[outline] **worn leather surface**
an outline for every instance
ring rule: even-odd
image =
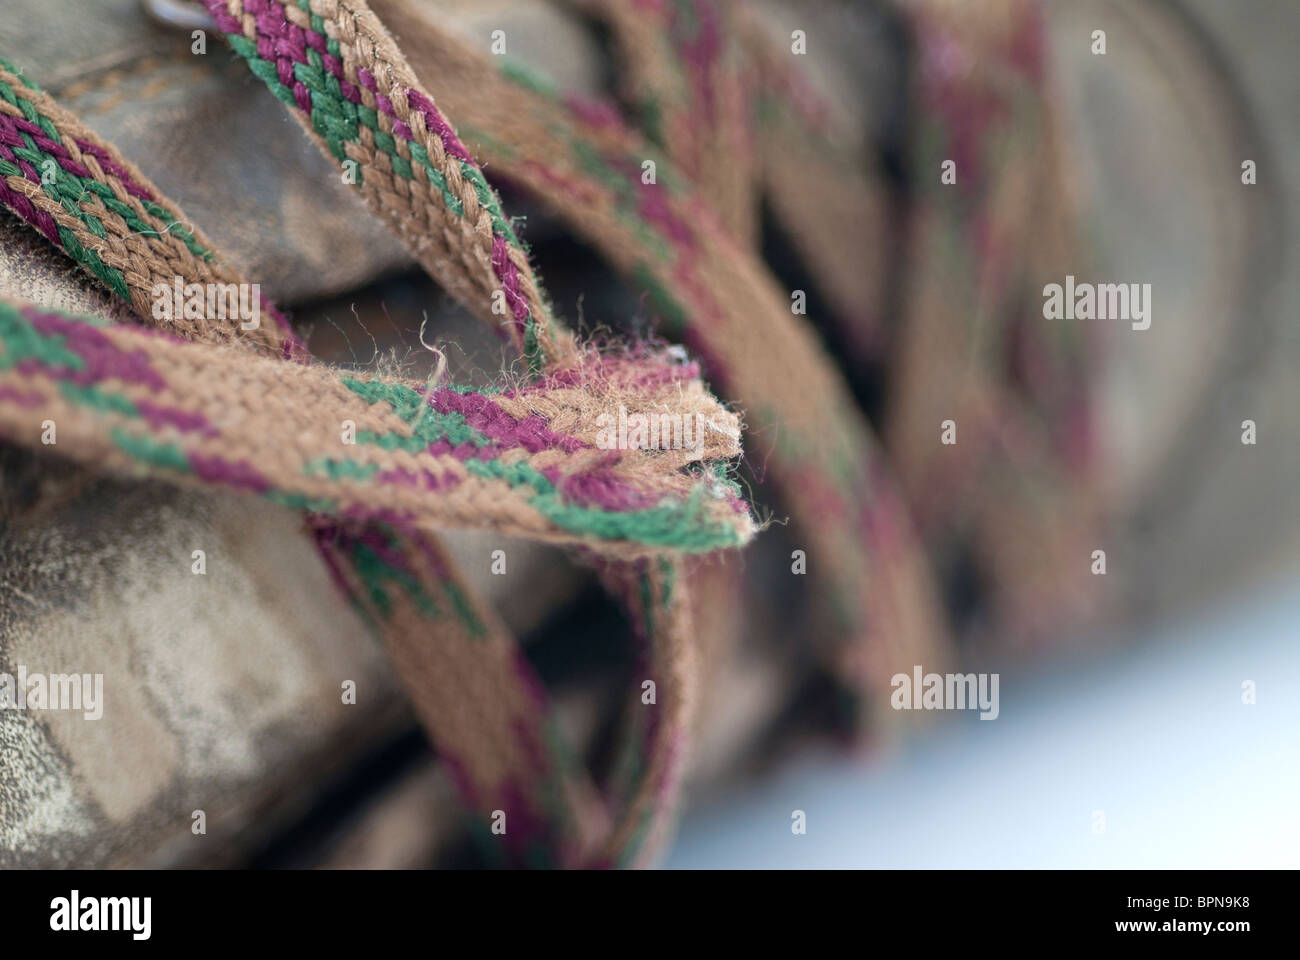
[[[99,720],[66,711],[0,710],[0,867],[156,862],[208,862],[232,855],[224,834],[241,831],[291,787],[293,774],[317,776],[348,758],[377,735],[404,722],[404,709],[382,656],[334,591],[291,514],[253,500],[178,492],[172,488],[67,475],[54,462],[5,464],[0,566],[0,670],[103,674],[104,711]],[[358,706],[343,705],[340,693],[343,680],[354,680],[360,693]],[[206,811],[208,835],[196,836],[188,828],[193,810]],[[191,549],[206,550],[207,575],[191,572]]]

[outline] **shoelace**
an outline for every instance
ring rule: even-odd
[[[736,242],[704,196],[660,151],[618,120],[614,111],[556,97],[518,70],[499,71],[484,55],[473,53],[415,5],[391,2],[379,5],[418,77],[438,91],[439,103],[459,121],[495,172],[535,196],[639,287],[648,288],[670,338],[679,339],[704,363],[712,382],[744,408],[751,435],[763,439],[763,467],[804,536],[808,555],[818,557],[818,581],[831,621],[826,654],[847,693],[886,689],[894,661],[941,663],[947,658],[937,596],[883,456],[841,377],[759,258]],[[352,48],[334,38],[351,35],[339,22],[370,8],[359,2],[288,4],[256,2],[208,4],[219,12],[241,11],[242,52],[256,50],[254,67],[307,128],[329,130],[323,149],[384,167],[392,161],[356,143],[385,141],[382,111],[378,133],[367,127],[368,114],[358,108],[356,125],[336,124],[300,110],[298,102],[322,103],[327,117],[348,116],[349,95],[364,98],[369,91]],[[368,37],[369,57],[401,56],[383,36]],[[656,163],[656,183],[641,181],[647,159]],[[390,88],[374,96],[401,99],[402,90]],[[393,149],[400,151],[404,138],[393,137]],[[219,27],[237,26],[217,15]]]
[[[937,597],[884,460],[846,387],[759,259],[739,246],[703,196],[663,155],[605,109],[559,102],[515,70],[503,75],[411,5],[383,3],[384,18],[404,40],[401,51],[365,2],[205,1],[219,29],[329,156],[359,165],[360,190],[373,210],[401,235],[413,207],[428,206],[417,217],[433,222],[446,198],[437,179],[429,191],[419,185],[448,128],[420,80],[437,89],[439,101],[475,139],[493,169],[547,203],[574,231],[607,255],[616,269],[649,287],[669,337],[683,341],[706,364],[711,380],[743,405],[754,435],[773,438],[763,464],[808,538],[807,553],[816,556],[832,627],[823,653],[846,694],[843,701],[853,726],[863,692],[886,690],[893,662],[942,664],[948,657]],[[429,269],[453,290],[458,281],[440,276],[452,268],[443,260]],[[655,184],[642,182],[645,159],[656,160]],[[465,151],[459,140],[445,152],[463,165]],[[424,120],[423,141],[407,122],[413,115]],[[469,304],[482,312],[486,299]]]

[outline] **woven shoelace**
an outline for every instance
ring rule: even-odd
[[[71,458],[136,475],[188,480],[259,494],[278,503],[353,520],[388,522],[431,529],[460,527],[592,547],[611,555],[635,556],[666,548],[694,552],[737,546],[748,540],[754,527],[735,490],[665,466],[674,461],[724,461],[739,454],[737,418],[704,393],[691,368],[596,360],[578,369],[604,374],[596,385],[545,382],[496,394],[447,387],[431,389],[376,377],[346,376],[320,366],[285,367],[273,359],[201,348],[159,332],[96,324],[93,320],[7,303],[0,314],[6,348],[3,364],[10,404],[2,413],[11,436],[32,428],[29,409],[65,425],[59,439]],[[589,408],[614,409],[629,403],[704,415],[720,426],[712,441],[659,462],[598,449]],[[340,433],[355,424],[355,453],[346,454]],[[665,378],[658,391],[647,390],[646,374]],[[633,378],[634,389],[618,390],[619,377]]]
[[[789,508],[805,533],[807,553],[817,556],[831,624],[823,652],[840,682],[847,720],[853,726],[863,692],[884,691],[898,663],[944,663],[948,656],[937,595],[886,466],[860,413],[810,330],[791,314],[787,297],[755,255],[741,249],[704,196],[659,152],[606,111],[558,101],[522,84],[519,73],[504,75],[406,4],[384,4],[384,16],[404,41],[400,51],[369,6],[359,0],[212,2],[206,5],[235,48],[330,157],[355,164],[366,201],[400,236],[411,221],[434,222],[455,207],[441,189],[426,189],[428,158],[437,154],[437,140],[459,164],[466,153],[425,91],[432,87],[494,171],[539,197],[635,283],[648,285],[668,337],[683,341],[706,364],[710,378],[744,406],[753,432],[773,445],[762,454],[767,474],[785,493]],[[658,159],[656,184],[641,182],[642,164],[648,156]],[[452,290],[446,262],[425,266]],[[409,122],[413,109],[424,122],[423,140]],[[487,299],[468,304],[482,314]]]
[[[804,536],[803,548],[819,559],[816,583],[823,591],[830,620],[825,653],[849,694],[886,689],[895,662],[943,663],[948,656],[937,596],[884,457],[848,390],[809,328],[790,310],[790,300],[755,254],[740,246],[704,196],[661,152],[620,121],[613,110],[554,95],[517,69],[499,70],[411,4],[379,4],[422,83],[438,90],[438,99],[495,173],[539,199],[636,286],[648,290],[669,338],[684,342],[704,363],[711,380],[744,408],[751,433],[765,448],[756,454]],[[375,189],[391,195],[402,191],[404,137],[389,135],[387,113],[372,116],[351,100],[370,96],[351,48],[334,39],[348,32],[334,23],[370,9],[357,0],[287,4],[257,0],[240,3],[210,3],[219,27],[242,31],[236,49],[255,53],[253,67],[307,129],[328,131],[317,140],[329,154],[356,160]],[[368,63],[380,55],[403,58],[393,46],[371,37]],[[645,159],[656,160],[657,183],[645,185],[641,178]],[[403,90],[388,88],[373,96],[400,101]],[[405,210],[381,208],[396,228]],[[331,118],[356,114],[356,123],[337,123]]]

